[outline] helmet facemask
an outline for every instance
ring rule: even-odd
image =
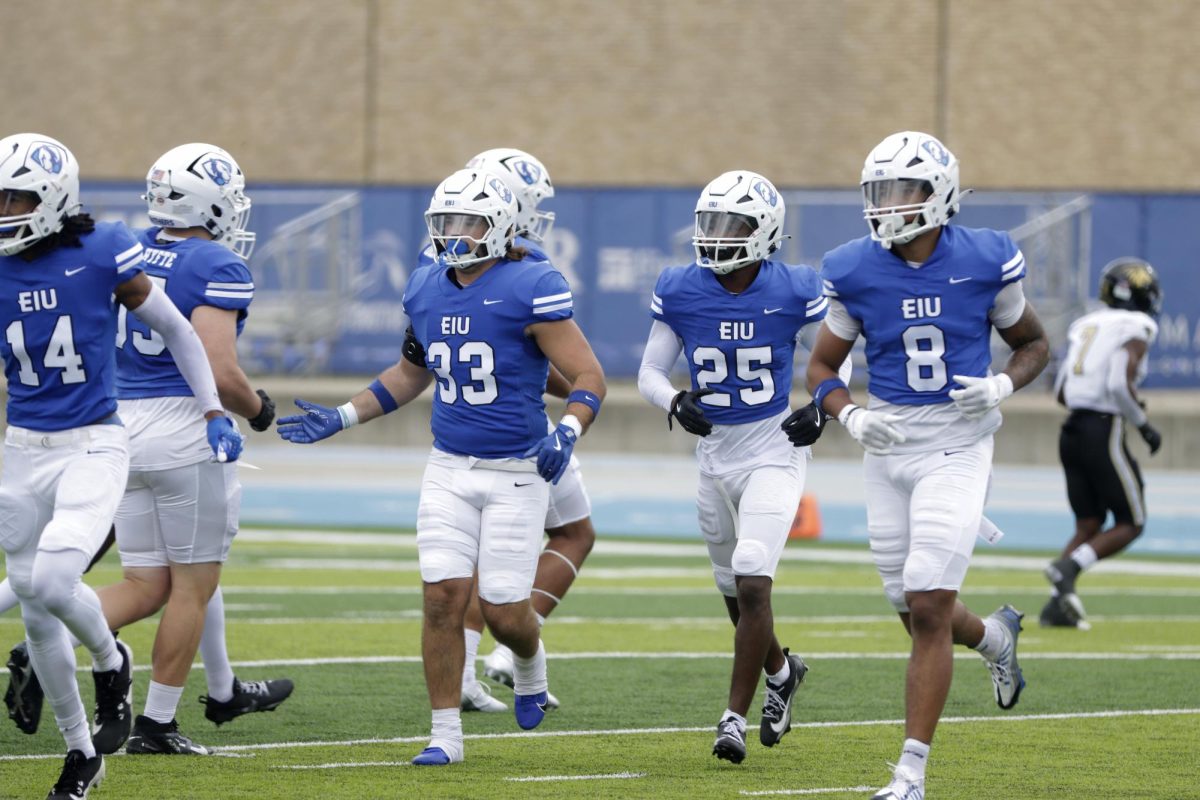
[[[936,220],[934,204],[932,200],[933,188],[928,180],[900,178],[865,183],[862,188],[864,196],[864,217],[872,228],[876,238],[889,246],[894,243],[907,244],[919,235],[940,225]]]
[[[720,211],[698,211],[696,215],[695,230],[693,240],[698,265],[721,275],[762,260],[762,256],[752,252],[754,234],[758,227],[758,221],[745,215]]]
[[[488,217],[480,214],[461,212],[426,213],[426,218],[430,239],[435,249],[437,260],[443,267],[452,266],[458,269],[469,269],[485,261],[499,258],[503,253],[492,253],[493,223]]]

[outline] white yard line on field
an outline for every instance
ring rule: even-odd
[[[239,532],[239,540],[266,543],[296,543],[338,546],[386,546],[415,549],[415,534],[379,534],[332,531],[246,530]],[[651,557],[687,557],[708,558],[706,544],[695,542],[614,541],[602,538],[597,540],[594,552],[604,555],[631,555]],[[1088,574],[1169,575],[1191,577],[1197,573],[1197,563],[1172,560],[1126,559],[1105,560],[1091,569]],[[784,550],[782,561],[789,562],[835,563],[846,564],[873,564],[872,558],[865,546],[859,548],[805,547]],[[974,567],[1040,571],[1046,566],[1047,558],[1043,556],[1011,556],[977,552],[971,561]],[[309,564],[318,568],[326,562]],[[306,559],[284,559],[302,562]],[[366,564],[376,563],[363,559]]]
[[[1135,652],[1027,652],[1021,654],[1021,660],[1112,661],[1200,661],[1200,651],[1187,646],[1173,651]],[[317,658],[277,659],[232,662],[232,667],[239,668],[266,668],[345,665],[421,664],[421,655],[405,656],[357,656]],[[727,660],[733,657],[731,652],[578,652],[556,653],[547,653],[547,658],[554,661],[595,660]],[[804,652],[804,658],[811,663],[836,660],[892,661],[909,659],[909,652]],[[974,661],[980,657],[974,653],[959,652],[954,654],[955,660]],[[132,671],[139,672],[151,670],[151,664],[135,664]],[[78,666],[77,671],[81,673],[91,671],[89,666]],[[481,663],[485,657],[481,655],[476,660]],[[195,667],[202,668],[201,662],[196,662]]]
[[[423,594],[420,586],[397,586],[375,587],[351,586],[228,586],[222,584],[222,590],[225,595],[391,595],[414,596]],[[571,590],[571,596],[587,595],[608,596],[708,596],[716,590],[710,585],[692,587],[636,586],[627,585],[607,587],[574,585]],[[1200,597],[1200,588],[1097,587],[1089,585],[1084,593],[1088,597],[1110,596],[1167,597]],[[820,596],[827,595],[877,597],[883,594],[878,586],[867,587],[773,586],[772,595]],[[989,594],[1045,593],[1046,587],[1039,585],[1035,587],[992,586],[968,586],[965,593],[974,595]],[[585,578],[591,575],[586,568],[582,574]]]
[[[999,722],[1003,723],[1144,717],[1200,715],[1200,708],[1180,709],[1145,709],[1043,714],[947,717],[940,720],[941,724],[988,723]],[[571,737],[655,735],[704,732],[711,732],[711,726],[706,726],[576,730],[531,731],[465,735],[464,739],[469,741]],[[324,747],[347,747],[428,742],[429,735],[403,737],[358,739],[330,741],[294,741],[222,746],[219,752],[244,752]],[[821,722],[793,723],[793,729],[889,726],[903,726],[903,719],[833,721]],[[61,751],[50,754],[0,755],[0,762],[17,760],[62,759]]]
[[[564,775],[542,776],[510,777],[503,778],[508,782],[549,782],[595,780],[607,780],[636,779],[646,777],[647,773],[643,772],[623,772],[618,773],[591,775]]]
[[[316,770],[350,768],[373,767],[399,766],[404,767],[412,766],[411,762],[407,761],[377,761],[375,762],[339,762],[310,765],[281,765],[274,767],[278,769],[301,770]]]
[[[738,793],[743,796],[785,796],[830,794],[873,791],[876,787],[872,786],[855,786],[853,787],[818,788],[750,791],[742,790]]]

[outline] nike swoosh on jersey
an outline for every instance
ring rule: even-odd
[[[950,284],[956,284],[972,280],[972,277],[968,277],[956,278],[950,278],[949,281]]]
[[[782,306],[778,308],[768,309],[764,309],[764,314],[767,315],[773,314],[782,310]]]
[[[65,270],[65,275],[69,277],[79,273],[86,269],[88,267],[84,266],[71,270]]]
[[[485,299],[484,298],[483,303],[485,306],[499,303],[503,302],[503,299],[497,299],[493,300]]]

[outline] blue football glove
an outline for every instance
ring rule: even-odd
[[[340,414],[336,408],[329,408],[296,398],[295,403],[305,414],[289,416],[278,419],[276,425],[280,436],[285,440],[296,443],[313,443],[328,438],[344,428],[344,424]]]
[[[243,438],[231,421],[227,416],[221,415],[207,420],[207,440],[213,451],[215,460],[222,463],[236,461],[240,455],[243,445]]]
[[[569,463],[574,446],[577,440],[577,436],[574,430],[565,424],[560,423],[556,429],[525,452],[524,457],[537,456],[537,472],[545,480],[553,484],[557,484]]]

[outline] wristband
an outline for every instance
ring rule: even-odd
[[[382,383],[378,378],[368,388],[373,393],[380,404],[384,414],[390,413],[398,408],[398,404],[393,396]]]
[[[578,419],[573,415],[568,414],[562,417],[559,424],[564,425],[571,429],[575,434],[576,438],[579,438],[582,434],[582,426]]]
[[[585,390],[575,389],[567,396],[567,403],[579,403],[584,405],[591,410],[594,418],[598,416],[601,405],[601,401],[599,397],[592,393]]]
[[[359,423],[358,415],[352,401],[348,402],[336,408],[341,420],[343,429],[348,429]]]
[[[837,377],[833,377],[822,381],[816,388],[813,394],[813,402],[818,408],[822,408],[823,401],[826,396],[833,391],[840,389],[848,390],[847,384]]]

